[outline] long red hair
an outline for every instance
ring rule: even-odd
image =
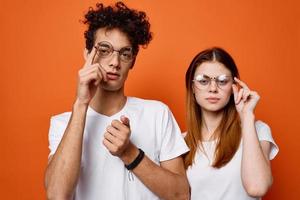
[[[228,69],[229,69],[233,77],[239,77],[238,70],[232,57],[224,50],[218,47],[214,47],[203,51],[196,55],[192,61],[186,73],[186,100],[187,122],[187,133],[185,140],[190,150],[184,157],[184,163],[186,169],[193,164],[196,152],[198,150],[204,151],[202,144],[203,139],[201,131],[202,123],[202,118],[201,109],[196,100],[193,91],[193,80],[194,74],[198,66],[203,62],[216,61],[221,63]],[[237,112],[235,106],[233,94],[232,94],[228,103],[223,109],[223,114],[222,119],[215,132],[218,135],[214,135],[217,139],[214,159],[212,167],[216,168],[220,168],[228,163],[232,158],[240,145],[241,137],[241,131],[240,120]]]

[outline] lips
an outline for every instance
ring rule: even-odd
[[[220,99],[221,98],[213,97],[210,97],[206,98],[207,101],[211,103],[217,103]]]
[[[116,80],[121,76],[119,74],[108,72],[106,75],[108,80]]]

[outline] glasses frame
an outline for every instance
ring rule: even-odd
[[[220,77],[229,78],[229,80],[231,83],[232,84],[235,82],[231,75],[222,74],[220,75],[215,77],[211,77],[207,75],[203,74],[198,74],[195,79],[192,80],[196,87],[200,90],[204,90],[209,88],[213,80],[216,84],[219,89],[223,90],[227,88],[228,82],[226,85],[222,86],[222,84],[220,87]],[[199,82],[204,79],[209,80],[209,81],[207,85],[203,85]],[[201,86],[202,88],[198,87]]]
[[[132,62],[135,59],[136,55],[134,52],[133,47],[131,46],[127,46],[120,48],[122,49],[116,50],[112,45],[112,44],[107,41],[102,41],[96,44],[98,45],[95,46],[96,50],[96,54],[97,54],[99,58],[107,58],[112,56],[114,52],[117,52],[118,54],[119,59],[123,62],[128,63]],[[110,47],[108,49],[110,50],[108,55],[101,55],[103,54],[99,53],[100,49],[101,51],[100,46],[104,44],[105,44],[106,47]],[[132,55],[132,58],[129,59],[131,60],[127,60],[122,57],[122,53],[125,51],[131,51]]]

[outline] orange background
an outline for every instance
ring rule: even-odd
[[[256,116],[270,125],[275,139],[280,148],[279,155],[272,162],[274,181],[273,186],[264,199],[280,200],[285,199],[294,200],[299,199],[299,168],[300,164],[298,152],[300,122],[299,111],[299,65],[300,21],[299,0],[263,0],[241,1],[237,0],[219,1],[202,0],[198,1],[149,1],[132,0],[126,1],[129,6],[146,11],[151,21],[154,38],[146,50],[141,50],[134,68],[131,72],[126,87],[127,95],[160,100],[169,105],[183,130],[185,130],[185,95],[184,78],[186,69],[194,55],[205,48],[213,46],[220,46],[228,50],[236,60],[242,79],[253,89],[257,90],[262,97],[256,112]],[[70,110],[74,100],[78,70],[83,64],[84,33],[85,27],[79,21],[89,6],[94,6],[97,1],[83,1],[65,0],[57,1],[35,0],[21,1],[0,0],[1,29],[0,34],[0,54],[1,58],[0,71],[1,78],[0,119],[1,132],[0,145],[1,150],[0,167],[0,189],[1,199],[45,199],[43,184],[44,171],[47,163],[49,119],[51,115]]]

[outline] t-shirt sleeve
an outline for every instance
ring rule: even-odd
[[[278,152],[279,152],[279,148],[277,144],[275,142],[272,136],[270,127],[265,123],[261,121],[256,121],[255,125],[259,141],[267,141],[271,143],[271,150],[269,156],[269,160],[270,160],[274,159]]]
[[[68,123],[69,116],[65,116],[68,114],[64,114],[60,115],[51,117],[50,124],[49,132],[48,136],[49,144],[49,148],[50,152],[48,157],[49,157],[55,153],[60,142],[62,138]]]
[[[162,140],[160,154],[160,161],[164,161],[172,159],[177,157],[189,151],[189,149],[186,144],[181,134],[180,128],[179,127],[173,115],[169,109],[165,108],[162,119]]]

